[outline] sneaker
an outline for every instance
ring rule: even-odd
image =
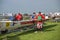
[[[40,28],[40,31],[42,31],[42,28]]]
[[[36,33],[37,33],[37,31],[33,32]]]

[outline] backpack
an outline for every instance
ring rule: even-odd
[[[38,21],[41,21],[42,19],[42,17],[40,16],[38,16]]]

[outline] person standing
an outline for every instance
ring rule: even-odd
[[[9,17],[9,20],[13,21],[14,18],[12,13]]]
[[[35,18],[37,22],[37,28],[40,30],[42,30],[43,26],[42,27],[43,24],[44,19],[45,21],[45,16],[43,14],[42,15],[40,11],[35,17]]]
[[[33,21],[35,19],[33,18],[37,15],[36,14],[34,11],[33,14],[31,18],[32,18]]]
[[[18,21],[22,20],[22,14],[18,13],[16,16],[16,20]]]

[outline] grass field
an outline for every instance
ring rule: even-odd
[[[3,40],[1,39],[7,37],[7,40],[60,40],[60,23],[52,22],[46,22],[46,24],[44,26],[43,31],[37,31],[37,33],[34,32],[36,31],[30,30],[26,32],[20,33],[22,32],[16,32],[7,34],[1,35],[0,36],[0,40]]]

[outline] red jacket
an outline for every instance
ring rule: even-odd
[[[43,14],[39,14],[35,16],[35,19],[38,19],[38,16],[41,16],[43,21],[44,19],[45,21],[45,16]]]
[[[18,14],[17,16],[16,14],[16,20],[21,20],[22,16]]]
[[[36,19],[39,17],[37,16],[41,16],[43,20],[44,18],[45,20],[45,16],[43,14],[39,14],[35,16],[35,20]]]

